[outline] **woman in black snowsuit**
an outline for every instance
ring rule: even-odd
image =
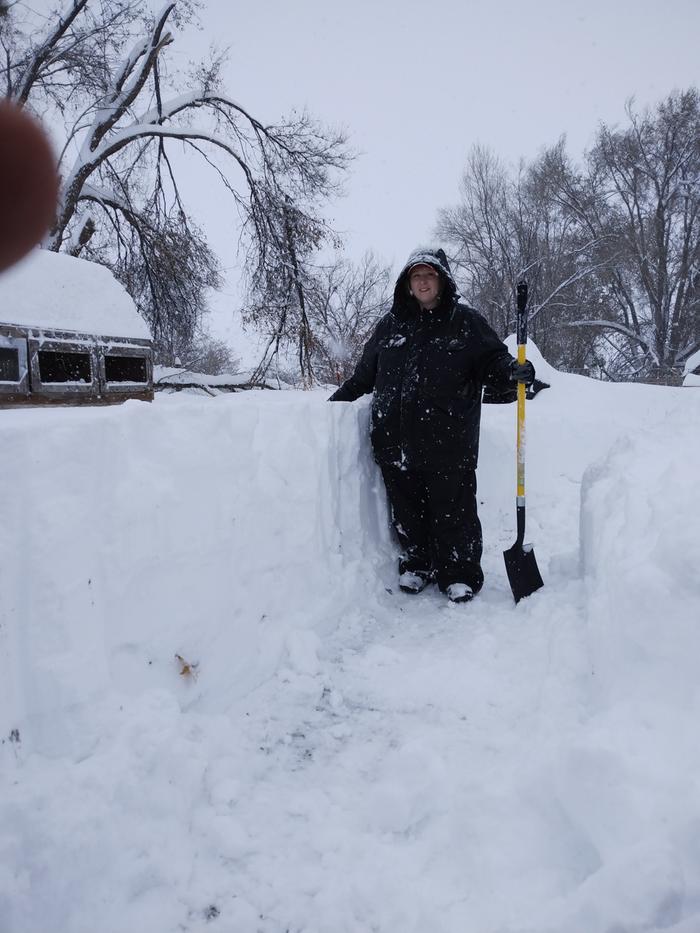
[[[483,317],[460,301],[444,250],[420,249],[413,252],[397,279],[391,311],[380,320],[352,376],[331,397],[331,401],[351,401],[373,391],[371,440],[376,461],[380,465],[391,505],[394,525],[404,552],[399,564],[399,586],[405,592],[418,593],[434,579],[453,602],[468,601],[483,585],[481,527],[477,512],[476,480],[482,388],[485,383],[499,389],[509,387],[519,380],[531,384],[536,376],[531,362],[520,366]]]

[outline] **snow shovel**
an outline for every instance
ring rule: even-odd
[[[532,544],[524,544],[526,510],[525,505],[525,410],[526,384],[518,381],[517,388],[517,495],[516,502],[517,524],[517,539],[513,546],[503,553],[508,577],[513,594],[516,603],[533,593],[544,585],[536,561]],[[528,287],[526,281],[522,280],[517,283],[517,335],[518,349],[517,362],[523,365],[526,361],[527,325],[527,307]]]

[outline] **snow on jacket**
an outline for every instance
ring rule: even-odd
[[[365,347],[354,373],[331,397],[331,401],[350,401],[373,391],[371,439],[375,457],[379,464],[426,471],[450,471],[476,468],[478,452],[482,386],[506,387],[511,385],[510,370],[513,358],[484,318],[472,309],[461,303],[443,250],[422,249],[413,253],[397,278],[391,311],[382,318]],[[442,281],[440,300],[436,309],[427,311],[409,294],[409,270],[418,263],[428,264],[438,272]]]

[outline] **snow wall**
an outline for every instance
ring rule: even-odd
[[[322,628],[376,578],[378,565],[394,559],[385,496],[368,444],[368,401],[354,406],[322,404],[318,393],[245,393],[205,400],[175,396],[150,405],[134,402],[110,409],[3,412],[0,588],[2,595],[0,650],[5,661],[0,687],[0,735],[5,739],[19,729],[23,751],[80,758],[99,740],[99,705],[119,695],[161,687],[174,691],[182,705],[214,713],[270,676],[284,651],[304,652],[305,633]],[[195,665],[193,677],[181,673],[184,664]]]
[[[700,619],[700,530],[697,514],[696,478],[700,456],[700,437],[687,408],[671,410],[662,420],[621,437],[604,456],[584,472],[581,497],[581,558],[587,598],[591,652],[603,703],[643,702],[645,696],[657,704],[660,697],[680,709],[696,707],[700,698],[700,669],[697,653],[698,623]]]
[[[589,873],[574,895],[550,906],[545,923],[531,931],[579,933],[672,929],[681,933],[694,933],[698,927],[700,850],[698,844],[700,797],[697,781],[687,778],[700,770],[698,625],[700,601],[700,537],[694,491],[700,454],[696,400],[669,390],[630,386],[617,399],[618,436],[606,450],[596,450],[582,478],[580,508],[580,563],[588,669],[579,673],[587,679],[589,700],[576,733],[569,736],[542,776],[551,812],[563,814],[581,831],[590,858]],[[635,412],[629,410],[624,395],[635,397]]]

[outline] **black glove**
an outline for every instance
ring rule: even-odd
[[[529,360],[522,364],[518,363],[516,359],[512,361],[510,369],[510,377],[512,382],[521,382],[528,386],[532,385],[535,380],[535,368]]]

